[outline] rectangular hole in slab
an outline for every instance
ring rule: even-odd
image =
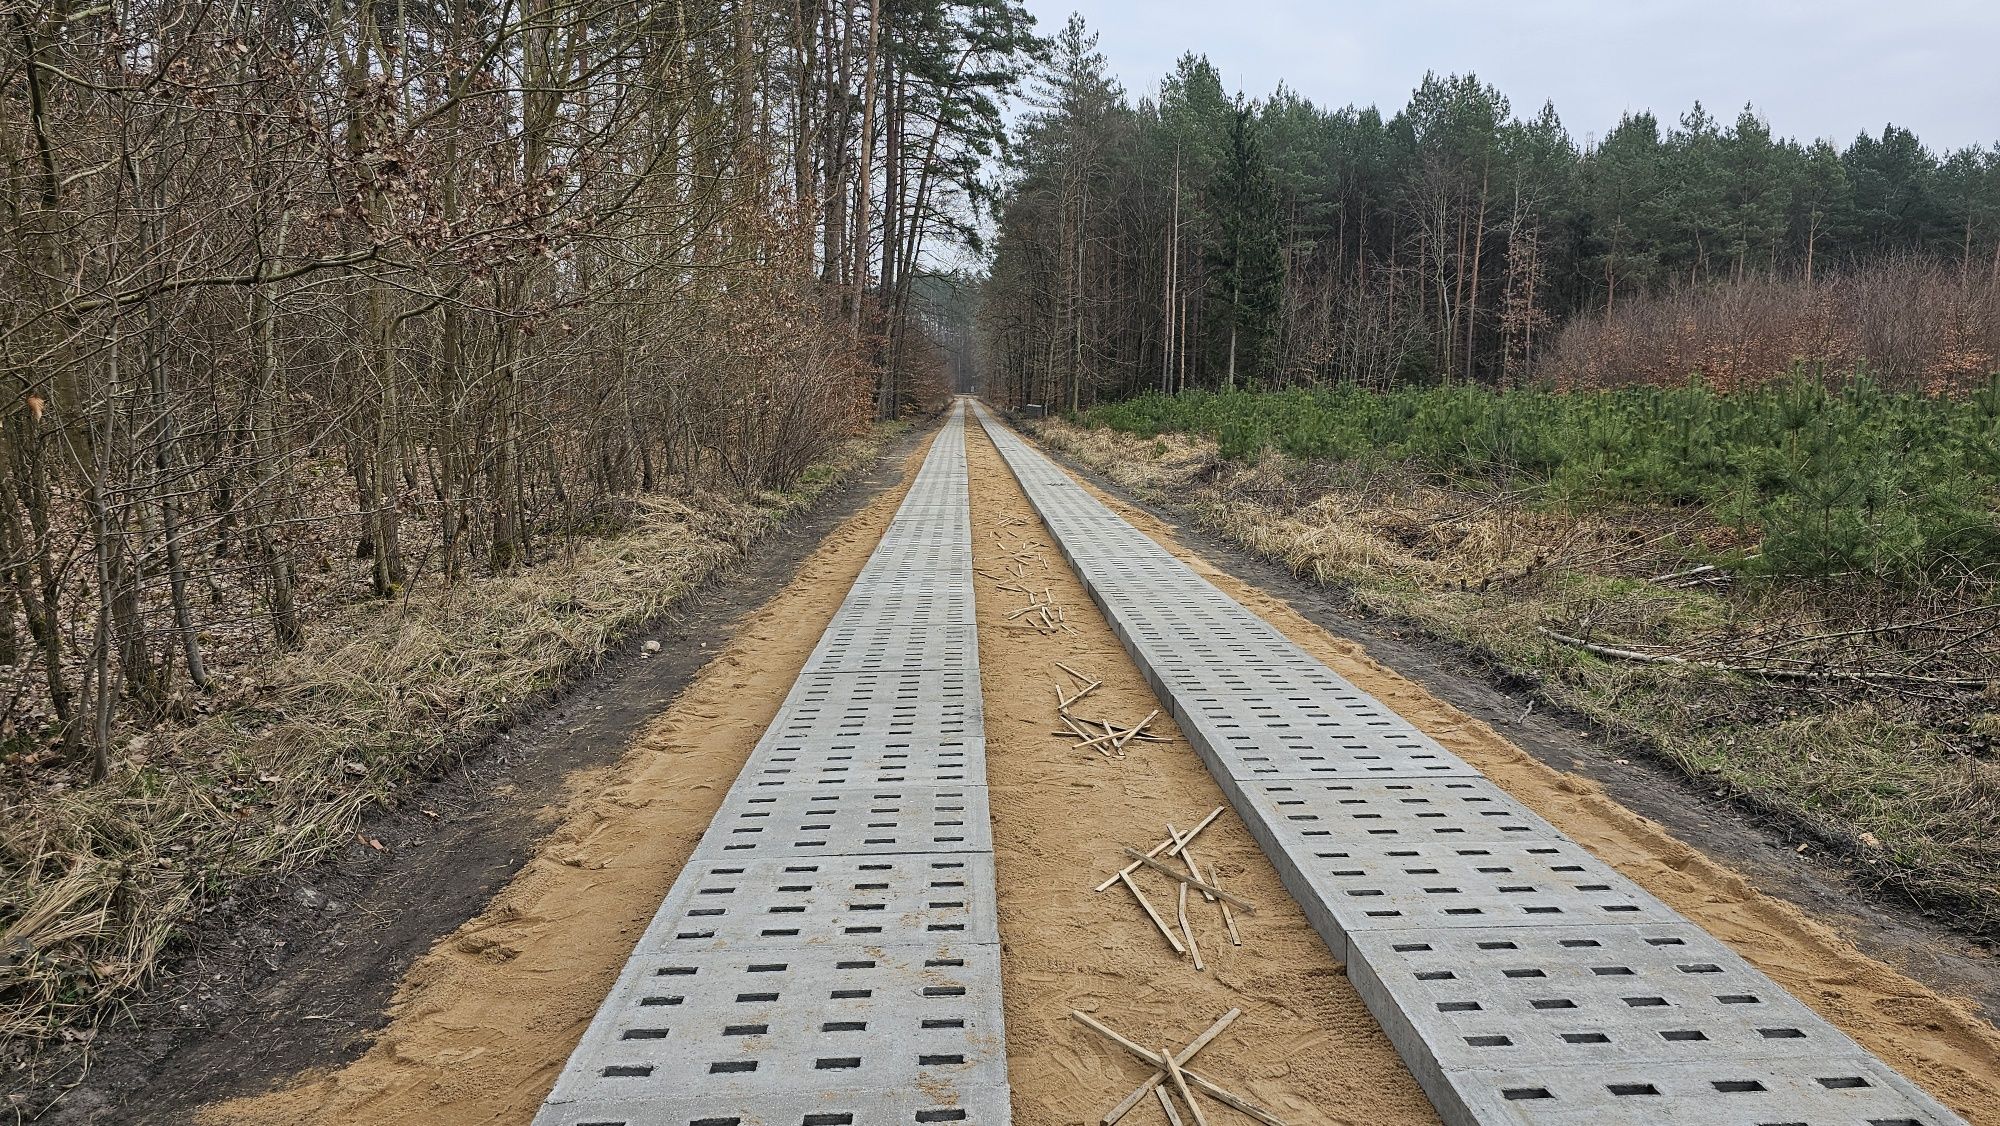
[[[1644,1083],[1615,1083],[1607,1085],[1607,1089],[1615,1096],[1655,1096],[1660,1093],[1655,1085]]]
[[[741,1119],[735,1117],[711,1117],[707,1118],[690,1120],[689,1126],[740,1126]]]
[[[1845,1076],[1841,1077],[1823,1077],[1816,1081],[1823,1087],[1829,1089],[1854,1089],[1871,1087],[1871,1085],[1865,1078],[1858,1076]]]
[[[1509,1036],[1497,1035],[1480,1035],[1463,1037],[1468,1045],[1475,1047],[1488,1047],[1511,1046],[1513,1042]]]
[[[1708,1039],[1704,1033],[1698,1030],[1665,1030],[1660,1032],[1660,1036],[1665,1040],[1672,1042],[1685,1042],[1704,1041]]]
[[[922,1123],[954,1121],[963,1121],[966,1117],[966,1111],[961,1108],[939,1108],[927,1110],[918,1111],[915,1117],[917,1122]]]
[[[937,1066],[963,1064],[965,1060],[963,1054],[920,1054],[919,1059],[920,1066]]]
[[[852,1031],[863,1031],[868,1027],[865,1021],[830,1021],[822,1023],[821,1030],[825,1032]]]
[[[1602,1044],[1611,1042],[1609,1036],[1603,1033],[1589,1032],[1582,1033],[1561,1033],[1561,1038],[1564,1042],[1572,1044]]]
[[[646,1077],[651,1075],[654,1069],[651,1065],[611,1065],[602,1069],[601,1073],[602,1077]]]
[[[1712,1086],[1716,1091],[1724,1093],[1747,1093],[1762,1092],[1767,1089],[1760,1081],[1752,1080],[1720,1080],[1712,1081]]]
[[[949,1018],[945,1019],[926,1019],[921,1022],[921,1028],[926,1029],[964,1029],[966,1022],[961,1018]]]
[[[1504,1099],[1511,1101],[1554,1099],[1554,1095],[1547,1088],[1531,1087],[1505,1088],[1502,1093]]]
[[[1798,1039],[1806,1037],[1803,1030],[1795,1028],[1761,1028],[1757,1030],[1761,1037],[1768,1039]]]
[[[815,1069],[821,1070],[850,1069],[859,1068],[861,1063],[860,1057],[823,1057],[815,1060]]]
[[[816,1113],[804,1115],[801,1126],[851,1126],[854,1121],[854,1115],[846,1113]]]
[[[725,1073],[738,1073],[755,1071],[759,1061],[753,1060],[730,1060],[711,1062],[709,1069],[710,1074]]]
[[[759,1036],[768,1034],[768,1024],[753,1024],[730,1025],[725,1027],[723,1035],[728,1037],[745,1036]]]
[[[775,993],[738,993],[736,997],[736,1003],[755,1003],[774,1002],[778,1000],[779,994]]]
[[[665,1028],[634,1028],[623,1031],[620,1038],[624,1040],[638,1040],[661,1039],[666,1038],[669,1034],[669,1030]]]

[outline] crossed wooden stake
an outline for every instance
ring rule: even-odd
[[[1191,955],[1196,970],[1206,970],[1187,916],[1188,893],[1191,888],[1200,892],[1208,902],[1218,902],[1233,945],[1242,946],[1231,905],[1254,914],[1256,910],[1254,904],[1213,884],[1213,871],[1206,880],[1191,847],[1194,837],[1208,827],[1220,814],[1224,807],[1218,806],[1184,835],[1167,824],[1168,838],[1145,853],[1129,848],[1122,850],[1132,862],[1092,889],[1100,893],[1116,883],[1122,883],[1170,945],[1177,955]],[[1180,932],[1177,936],[1130,878],[1140,867],[1153,868],[1179,884],[1177,911]],[[1168,857],[1178,856],[1186,867],[1185,871],[1175,869],[1154,859],[1164,853]]]
[[[1150,1094],[1155,1096],[1172,1124],[1180,1126],[1182,1121],[1168,1093],[1168,1086],[1178,1093],[1197,1126],[1207,1126],[1207,1122],[1193,1094],[1194,1089],[1268,1126],[1286,1126],[1283,1122],[1267,1110],[1224,1089],[1184,1066],[1242,1014],[1240,1009],[1232,1008],[1179,1052],[1148,1049],[1080,1011],[1072,1010],[1071,1017],[1155,1068],[1151,1076],[1100,1119],[1103,1126],[1113,1126]]]

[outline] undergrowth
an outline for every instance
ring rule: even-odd
[[[2000,529],[1992,515],[2000,484],[2000,375],[1964,399],[1884,390],[1863,373],[1831,383],[1798,372],[1789,380],[1723,395],[1696,381],[1674,389],[1638,387],[1596,392],[1498,391],[1467,385],[1377,392],[1346,385],[1313,391],[1158,394],[1093,408],[1078,421],[1150,438],[1170,431],[1210,437],[1225,460],[1252,465],[1269,449],[1300,459],[1337,462],[1367,459],[1414,468],[1437,480],[1474,482],[1498,489],[1533,487],[1539,504],[1583,510],[1618,504],[1703,505],[1717,522],[1757,531],[1761,550],[1751,569],[1791,576],[1865,575],[1903,580],[1970,574],[1989,580],[2000,576]]]
[[[209,716],[132,739],[112,780],[102,785],[0,786],[0,1043],[28,1044],[90,1023],[146,985],[188,920],[246,877],[293,870],[352,842],[362,814],[433,771],[440,760],[498,726],[598,661],[623,634],[662,612],[767,532],[872,458],[895,430],[885,427],[851,442],[805,474],[796,488],[746,498],[644,499],[632,531],[580,543],[572,553],[544,565],[389,602],[362,602],[335,612],[300,651],[280,659],[232,696],[212,700]]]

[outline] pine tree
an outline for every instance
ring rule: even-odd
[[[1252,384],[1269,376],[1283,272],[1275,191],[1260,151],[1252,108],[1239,104],[1229,128],[1227,148],[1210,193],[1218,219],[1218,240],[1212,249],[1211,300],[1215,308],[1212,340],[1224,349],[1224,387],[1236,389],[1239,373]]]

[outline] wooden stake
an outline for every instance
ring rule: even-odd
[[[1221,910],[1232,944],[1240,947],[1242,943],[1233,913],[1227,902],[1221,904]],[[1216,879],[1215,875],[1211,870],[1210,875],[1211,882]]]
[[[1055,662],[1056,667],[1076,678],[1080,683],[1094,680],[1094,678],[1081,673],[1067,665],[1061,662]]]
[[[1184,882],[1179,885],[1177,913],[1179,924],[1196,970],[1205,972],[1205,966],[1199,952],[1186,911],[1189,885]]]
[[[1172,869],[1137,850],[1127,847],[1122,852],[1147,867],[1154,869],[1171,878],[1191,885],[1199,889],[1215,893],[1218,897],[1254,914],[1256,910],[1255,905],[1233,894],[1216,888],[1209,884]]]
[[[1170,1126],[1184,1126],[1169,1097],[1164,1086],[1154,1086],[1152,1090],[1164,1112]]]
[[[1136,725],[1129,730],[1114,742],[1114,748],[1120,750],[1135,736],[1149,724],[1159,714],[1158,709],[1154,709]]]
[[[1187,1083],[1229,1106],[1269,1126],[1287,1126],[1270,1112],[1225,1090],[1192,1070],[1182,1067],[1180,1072]],[[1160,1059],[1155,1053],[1139,1045],[1083,1013],[1072,1009],[1073,1017],[1141,1059],[1160,1067]]]
[[[1180,941],[1167,926],[1137,886],[1127,877],[1122,877],[1123,881],[1144,911],[1161,933],[1166,938],[1177,955],[1184,955],[1186,952]]]
[[[1185,1074],[1179,1067],[1172,1053],[1161,1051],[1160,1056],[1175,1087],[1189,1108],[1197,1126],[1207,1126],[1205,1119],[1187,1084]]]
[[[1134,1090],[1101,1120],[1103,1126],[1112,1126],[1145,1098],[1147,1094],[1159,1088],[1168,1078],[1164,1070],[1159,1070]],[[1241,1015],[1241,1009],[1232,1008],[1177,1054],[1175,1062],[1185,1065],[1207,1046]]]
[[[1211,824],[1226,807],[1219,805],[1191,829],[1180,842],[1170,839],[1160,843],[1145,855],[1149,858],[1165,852],[1172,856]],[[1121,877],[1129,875],[1137,870],[1140,865],[1135,861],[1093,888],[1094,892],[1101,892],[1118,882]]]

